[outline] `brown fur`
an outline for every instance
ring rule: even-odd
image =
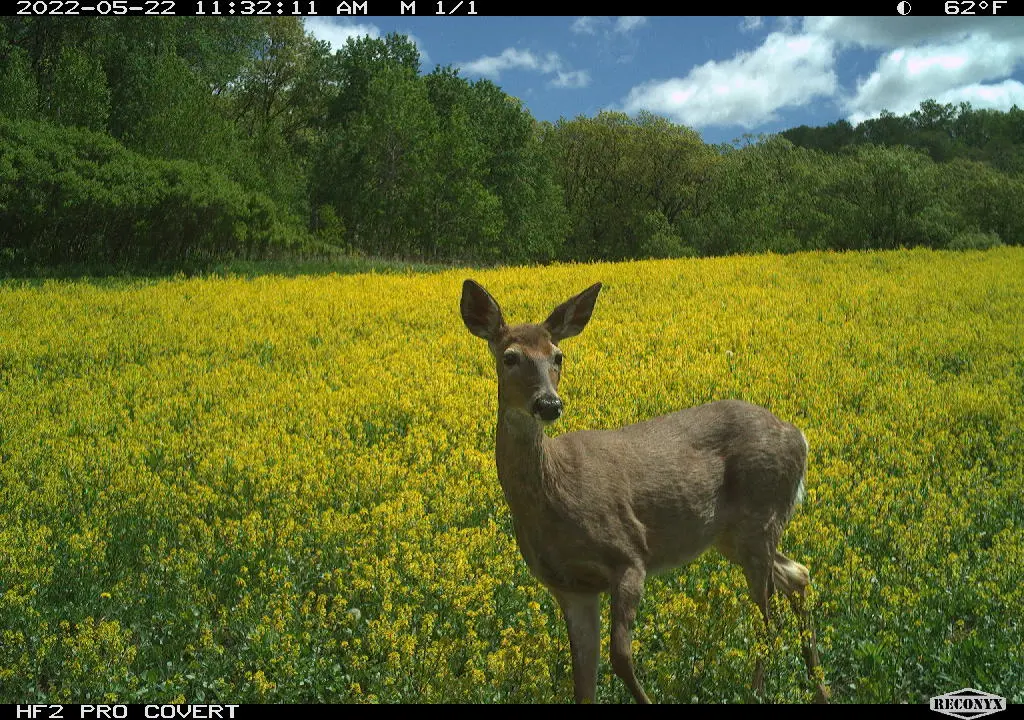
[[[599,593],[609,592],[612,600],[611,660],[613,668],[639,702],[649,702],[632,669],[631,631],[646,575],[679,567],[714,546],[743,569],[751,595],[770,628],[769,599],[776,588],[790,597],[805,632],[803,654],[819,701],[828,696],[816,673],[818,661],[810,617],[802,601],[810,579],[806,568],[776,551],[781,533],[794,508],[805,473],[808,446],[800,430],[761,407],[734,400],[714,402],[613,430],[580,431],[547,438],[537,402],[560,403],[556,392],[562,371],[556,360],[560,341],[581,332],[590,318],[601,284],[594,285],[556,308],[544,323],[507,326],[497,303],[478,283],[465,281],[460,309],[468,330],[487,341],[495,359],[498,378],[497,469],[522,555],[533,574],[551,591],[563,610],[570,638],[576,701],[594,701],[599,647]],[[759,691],[763,676],[759,664],[753,681]]]

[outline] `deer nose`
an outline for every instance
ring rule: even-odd
[[[535,402],[533,406],[533,412],[545,421],[550,422],[558,419],[562,413],[563,407],[563,403],[558,397],[552,396],[541,396]]]

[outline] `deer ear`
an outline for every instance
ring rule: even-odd
[[[544,322],[544,326],[548,330],[556,344],[563,339],[577,335],[581,332],[590,320],[602,284],[598,282],[568,300],[557,307]]]
[[[470,279],[464,281],[460,307],[462,318],[468,330],[474,335],[488,341],[496,340],[499,332],[505,325],[501,310],[498,304],[494,299],[482,286]]]

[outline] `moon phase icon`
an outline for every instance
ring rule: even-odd
[[[902,0],[897,7],[898,12],[902,15],[909,15],[911,8],[910,3],[905,0]]]

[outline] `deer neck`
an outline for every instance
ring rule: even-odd
[[[531,508],[536,508],[545,494],[545,488],[550,472],[548,439],[544,433],[542,424],[533,417],[520,412],[499,407],[496,435],[496,461],[498,476],[507,500],[514,511],[523,510],[529,512]]]

